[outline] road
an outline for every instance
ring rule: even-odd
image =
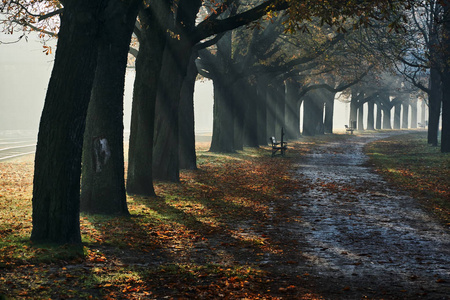
[[[450,299],[450,231],[433,219],[414,198],[390,185],[367,165],[367,158],[363,152],[363,146],[372,141],[386,137],[386,133],[371,136],[355,137],[345,142],[331,143],[317,149],[298,164],[297,175],[301,177],[305,185],[296,196],[297,201],[293,201],[292,210],[301,216],[302,220],[300,224],[289,226],[289,232],[304,244],[303,255],[308,266],[314,269],[314,273],[327,282],[322,286],[331,295],[334,291],[336,299],[360,297],[380,297],[388,299]]]
[[[0,162],[4,161],[25,155],[34,153],[36,146],[36,135],[31,132],[27,131],[0,131]]]
[[[12,131],[0,131],[0,162],[2,162],[22,156],[35,153],[36,145],[37,133],[32,131],[10,130]],[[129,131],[124,131],[124,142],[127,143],[129,139]]]

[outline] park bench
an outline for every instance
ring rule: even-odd
[[[345,126],[346,132],[350,132],[352,134],[354,133],[352,132],[356,130],[356,125],[357,125],[356,121],[351,121],[350,124],[351,124],[350,126],[346,125]]]
[[[282,127],[281,134],[281,142],[277,142],[276,138],[273,136],[269,138],[270,141],[272,145],[272,157],[274,157],[277,151],[280,150],[281,155],[284,156],[285,152],[287,149],[287,143],[283,141],[284,135],[284,130]]]
[[[349,125],[345,125],[346,132],[350,132],[352,135],[354,130],[353,128],[348,126]]]

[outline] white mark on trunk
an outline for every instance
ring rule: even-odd
[[[108,142],[106,138],[97,137],[93,139],[94,164],[95,170],[97,173],[102,171],[102,167],[107,163],[111,155],[111,154]]]

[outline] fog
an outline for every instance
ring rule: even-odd
[[[22,40],[17,43],[11,44],[0,44],[0,130],[12,130],[16,129],[25,130],[34,130],[38,128],[39,120],[43,105],[46,91],[52,68],[54,55],[44,55],[42,45],[38,40]],[[1,42],[12,41],[18,37],[16,36],[6,35],[2,34],[0,38]]]
[[[54,51],[49,56],[43,53],[43,45],[39,40],[31,38],[27,41],[23,40],[13,44],[0,44],[0,130],[30,130],[37,131],[47,88],[54,60]],[[212,132],[213,90],[212,81],[199,81],[196,85],[194,99],[196,133],[201,134]],[[125,84],[124,127],[128,131],[131,115],[131,106],[134,76],[134,69],[128,69]],[[336,100],[335,111],[334,129],[342,129],[348,123],[349,105]],[[5,42],[14,40],[17,36],[1,35],[0,40]],[[51,46],[55,49],[55,41]]]
[[[54,51],[49,55],[43,54],[43,44],[37,39],[22,40],[17,43],[5,44],[17,40],[18,35],[11,36],[2,34],[0,40],[0,64],[0,130],[28,130],[37,131],[54,60]],[[212,86],[211,82],[197,82],[195,94],[196,131],[200,133],[212,132]],[[125,83],[124,124],[125,130],[129,130],[133,85],[135,74],[134,69],[128,69]],[[55,42],[49,44],[55,49]]]

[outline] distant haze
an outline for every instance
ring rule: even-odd
[[[50,55],[44,55],[43,50],[43,45],[40,41],[31,39],[27,42],[23,40],[14,44],[0,44],[0,130],[37,130],[45,98],[48,82],[50,78],[54,57],[54,52]],[[198,134],[212,132],[213,90],[212,81],[201,81],[196,84],[194,97],[195,121],[195,129]],[[134,69],[128,69],[125,85],[124,124],[125,130],[129,130],[133,86],[135,74]],[[349,113],[349,104],[336,101],[335,110],[334,129],[341,129],[348,123]],[[1,35],[0,40],[4,42],[12,39],[12,36]]]
[[[22,129],[31,130],[37,129],[53,64],[54,55],[44,55],[42,45],[39,41],[31,40],[28,42],[21,40],[20,42],[12,44],[0,44],[0,130]],[[13,40],[13,36],[1,35],[0,40],[3,42]]]

